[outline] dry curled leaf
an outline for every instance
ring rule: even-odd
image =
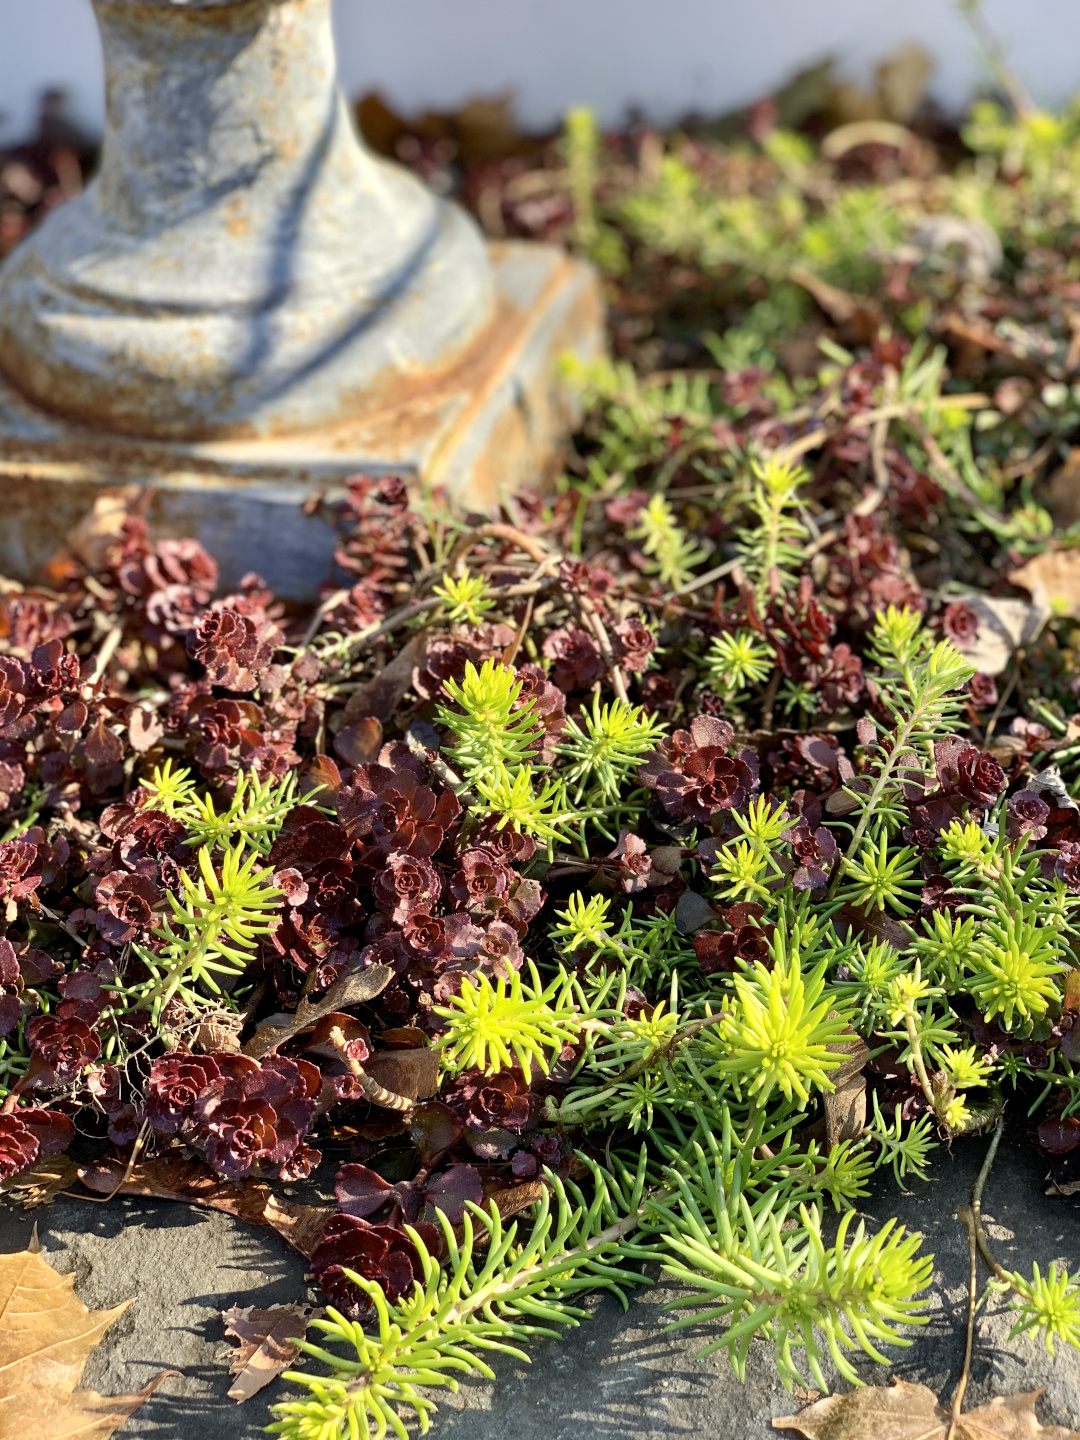
[[[232,1307],[222,1313],[226,1336],[234,1337],[239,1343],[231,1355],[230,1373],[239,1377],[226,1394],[240,1404],[254,1395],[297,1359],[299,1352],[299,1341],[304,1338],[310,1320],[315,1313],[311,1307],[289,1304],[276,1305],[266,1309]]]
[[[377,997],[389,983],[393,974],[389,966],[373,965],[362,971],[344,976],[315,1004],[303,999],[293,1016],[273,1017],[261,1023],[252,1039],[244,1047],[244,1053],[252,1058],[260,1059],[305,1030],[313,1027],[321,1017],[350,1005],[365,1003]]]
[[[156,712],[143,707],[135,707],[131,712],[128,723],[128,733],[130,742],[134,751],[139,754],[145,754],[156,746],[164,734],[164,724]]]
[[[51,1201],[57,1193],[67,1188],[78,1178],[78,1166],[67,1153],[44,1155],[32,1168],[9,1177],[0,1183],[0,1195],[5,1200],[28,1210]]]
[[[778,1430],[793,1430],[810,1440],[934,1440],[948,1440],[951,1416],[928,1387],[895,1379],[890,1387],[864,1387],[847,1394],[827,1396],[804,1408],[798,1415],[773,1419],[773,1427]],[[950,1440],[1080,1440],[1080,1432],[1057,1426],[1042,1426],[1034,1411],[1041,1390],[997,1398],[960,1416]]]
[[[426,632],[420,629],[387,665],[370,680],[358,688],[350,697],[343,716],[344,725],[352,727],[363,717],[372,717],[379,721],[390,720],[412,682],[413,670],[422,661],[426,642]]]
[[[1027,589],[1031,594],[1034,602],[1052,610],[1056,615],[1080,617],[1080,548],[1064,549],[1051,548],[1027,561],[1023,566],[1011,572],[1008,577],[1011,584]]]
[[[871,1053],[863,1040],[856,1038],[849,1041],[835,1042],[828,1047],[831,1052],[844,1054],[845,1058],[839,1067],[829,1075],[834,1089],[824,1092],[823,1098],[826,1126],[826,1138],[830,1149],[845,1140],[856,1140],[864,1130],[866,1119],[866,1081],[862,1071]]]
[[[1031,643],[1036,639],[1050,613],[1047,602],[1033,592],[1033,604],[1020,600],[973,594],[960,595],[952,598],[965,604],[976,613],[980,625],[974,641],[961,647],[965,658],[983,674],[995,676],[1004,672],[1016,649]],[[1016,580],[1015,574],[1009,578],[1015,583],[1027,584]]]
[[[438,1087],[440,1060],[438,1051],[433,1049],[406,1049],[374,1052],[363,1064],[368,1075],[387,1090],[411,1100],[422,1100],[434,1095]]]
[[[309,1206],[280,1199],[265,1183],[250,1180],[238,1185],[221,1179],[210,1167],[177,1151],[134,1166],[125,1178],[125,1167],[118,1161],[107,1159],[79,1167],[78,1176],[85,1187],[99,1194],[139,1195],[174,1200],[219,1210],[251,1224],[272,1228],[300,1253],[308,1257],[319,1243],[327,1217],[336,1212],[329,1208]]]
[[[0,1436],[5,1440],[76,1440],[106,1440],[127,1420],[171,1371],[163,1371],[139,1393],[109,1397],[77,1388],[90,1353],[132,1301],[128,1300],[111,1310],[91,1311],[74,1292],[74,1275],[59,1275],[42,1256],[35,1234],[27,1251],[0,1256]]]

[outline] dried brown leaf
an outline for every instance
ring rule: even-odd
[[[297,1359],[299,1352],[299,1341],[304,1338],[308,1324],[314,1312],[309,1306],[277,1305],[265,1310],[249,1307],[244,1309],[234,1306],[221,1314],[226,1334],[240,1341],[231,1356],[230,1373],[239,1377],[226,1394],[239,1404],[249,1399]]]
[[[134,707],[131,712],[128,722],[128,734],[132,748],[139,754],[146,754],[160,741],[164,734],[164,724],[156,712],[142,707]]]
[[[140,1195],[174,1200],[216,1209],[249,1223],[273,1229],[302,1255],[310,1256],[320,1240],[325,1222],[334,1209],[294,1203],[277,1197],[265,1183],[249,1180],[240,1185],[223,1180],[208,1166],[176,1150],[134,1167],[125,1180],[125,1168],[119,1161],[107,1159],[79,1167],[78,1176],[84,1186],[97,1193]]]
[[[864,1041],[856,1037],[850,1041],[838,1042],[829,1046],[830,1051],[844,1054],[845,1058],[838,1069],[829,1073],[834,1089],[824,1093],[823,1098],[826,1126],[826,1139],[830,1148],[846,1140],[856,1140],[865,1127],[867,1109],[866,1102],[866,1081],[862,1072],[870,1053]]]
[[[424,1100],[435,1094],[439,1077],[439,1052],[432,1049],[411,1049],[407,1050],[377,1051],[364,1061],[364,1069],[368,1075],[387,1090],[411,1100]]]
[[[373,965],[364,970],[343,976],[318,1002],[301,1001],[294,1016],[288,1018],[285,1024],[274,1023],[270,1020],[264,1021],[244,1048],[244,1053],[256,1060],[272,1052],[298,1034],[314,1026],[322,1016],[351,1005],[367,1002],[377,997],[390,982],[393,972],[389,966]]]
[[[962,647],[966,659],[982,673],[995,676],[1004,671],[1016,649],[1031,642],[1037,637],[1050,612],[1043,595],[1034,593],[1032,605],[1020,600],[972,594],[953,597],[969,606],[978,615],[979,629],[974,641]],[[1012,582],[1026,586],[1027,582],[1016,578],[1023,572],[1017,571],[1010,578]]]
[[[1080,614],[1080,548],[1068,549],[1051,548],[1027,561],[1023,566],[1011,572],[1008,576],[1010,583],[1028,590],[1037,605],[1041,604],[1059,614],[1077,618]]]
[[[70,1186],[78,1177],[78,1166],[67,1153],[44,1155],[34,1167],[10,1177],[0,1183],[0,1195],[7,1201],[28,1210],[50,1202],[56,1194]]]
[[[420,664],[425,651],[425,630],[420,630],[410,640],[382,670],[350,695],[343,718],[345,726],[352,726],[362,717],[373,717],[381,721],[390,720],[411,684],[414,667]]]
[[[804,1408],[798,1415],[773,1419],[773,1427],[778,1430],[795,1430],[809,1440],[941,1440],[947,1440],[951,1417],[928,1387],[895,1379],[890,1387],[864,1387],[844,1395],[830,1395]],[[960,1416],[951,1440],[1080,1440],[1080,1433],[1057,1426],[1046,1427],[1040,1424],[1034,1409],[1041,1390],[997,1398]]]
[[[41,1255],[35,1234],[28,1251],[0,1256],[0,1438],[27,1440],[108,1440],[171,1371],[164,1371],[137,1394],[108,1397],[77,1388],[90,1353],[131,1302],[127,1301],[111,1310],[91,1311],[74,1293],[74,1275],[59,1275]]]

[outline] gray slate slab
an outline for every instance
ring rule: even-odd
[[[305,1263],[274,1236],[219,1215],[170,1203],[125,1199],[102,1205],[61,1198],[33,1215],[0,1209],[0,1251],[24,1248],[36,1217],[43,1246],[57,1268],[76,1271],[78,1292],[87,1304],[103,1308],[134,1294],[136,1301],[88,1363],[85,1382],[107,1393],[138,1388],[162,1367],[181,1369],[119,1433],[122,1440],[223,1440],[256,1435],[269,1420],[268,1404],[285,1390],[280,1384],[239,1408],[225,1397],[228,1381],[219,1311],[234,1303],[263,1305],[316,1298],[304,1281]],[[708,1337],[698,1331],[665,1337],[660,1306],[671,1292],[658,1288],[633,1301],[627,1314],[609,1297],[598,1302],[595,1318],[562,1341],[536,1346],[529,1367],[509,1359],[495,1365],[498,1384],[469,1384],[441,1400],[432,1440],[635,1440],[704,1436],[724,1440],[757,1440],[773,1433],[769,1421],[800,1406],[777,1382],[765,1347],[754,1350],[745,1387],[736,1380],[722,1355],[699,1360],[694,1353]],[[910,1349],[893,1351],[891,1372],[951,1395],[962,1360],[968,1248],[954,1208],[968,1197],[987,1142],[976,1138],[938,1152],[931,1183],[899,1197],[891,1175],[880,1176],[866,1211],[879,1220],[893,1213],[923,1231],[938,1260],[931,1320]],[[1080,1260],[1080,1200],[1044,1197],[1044,1165],[1019,1132],[1005,1135],[983,1207],[999,1259],[1007,1268],[1030,1270],[1031,1261]],[[1005,1392],[1046,1387],[1039,1412],[1043,1422],[1080,1426],[1080,1352],[1064,1346],[1053,1361],[1040,1346],[1023,1339],[1008,1342],[1009,1320],[1000,1301],[981,1316],[969,1405]],[[870,1383],[885,1383],[891,1371],[859,1360],[856,1366]]]

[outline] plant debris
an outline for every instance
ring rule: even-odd
[[[884,1440],[992,1440],[1074,1440],[1080,1432],[1055,1425],[1045,1426],[1038,1421],[1034,1407],[1041,1391],[996,1398],[960,1416],[954,1428],[949,1413],[941,1407],[932,1391],[925,1386],[894,1379],[890,1387],[864,1387],[844,1395],[830,1395],[813,1403],[797,1415],[774,1419],[773,1425],[776,1430],[793,1430],[811,1440],[864,1440],[870,1434]]]
[[[230,1358],[230,1373],[238,1377],[227,1393],[229,1398],[241,1404],[260,1391],[298,1357],[300,1340],[304,1338],[314,1312],[311,1307],[294,1305],[276,1305],[266,1309],[232,1307],[221,1314],[226,1334],[239,1342]]]
[[[105,1440],[137,1410],[165,1378],[176,1372],[164,1371],[137,1394],[107,1397],[78,1387],[88,1356],[132,1301],[104,1311],[90,1311],[74,1293],[74,1275],[59,1275],[42,1256],[35,1233],[27,1252],[0,1256],[0,1395],[4,1436],[23,1435],[38,1440],[56,1440],[75,1435],[91,1440]]]

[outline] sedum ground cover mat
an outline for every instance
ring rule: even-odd
[[[1071,1436],[1040,1419],[1035,1391],[964,1400],[982,1329],[1044,1365],[1080,1343],[1072,1196],[1080,1192],[1080,459],[1071,444],[1080,424],[1080,118],[1035,113],[1019,95],[1011,109],[982,103],[961,130],[882,119],[835,124],[823,99],[792,115],[790,96],[755,107],[742,130],[600,135],[584,111],[543,145],[511,135],[493,156],[403,127],[392,143],[421,170],[445,169],[492,233],[557,234],[593,257],[607,278],[614,360],[569,374],[586,416],[555,489],[518,494],[496,516],[452,516],[396,478],[357,477],[325,507],[341,543],[318,606],[286,606],[254,574],[222,595],[213,558],[192,541],[152,535],[132,493],[105,495],[37,585],[0,588],[0,1174],[8,1201],[101,1223],[142,1196],[184,1201],[277,1232],[315,1279],[318,1305],[228,1306],[219,1386],[241,1404],[272,1383],[272,1430],[292,1440],[336,1440],[434,1426],[451,1387],[588,1319],[596,1290],[629,1303],[659,1281],[666,1324],[739,1377],[771,1371],[793,1394],[777,1428],[811,1437]],[[82,1425],[105,1437],[150,1391],[107,1398],[78,1387],[84,1363],[120,1311],[90,1312],[32,1245],[0,1271],[8,1427],[43,1393],[41,1440]],[[979,1149],[951,1229],[964,1261],[956,1334],[966,1357],[943,1392],[889,1374],[939,1304],[924,1236],[897,1217],[953,1148]],[[1009,1149],[1030,1152],[1031,1206],[1060,1206],[1059,1247],[1009,1270],[982,1216],[1004,1127]],[[1025,1230],[1023,1193],[1002,1220]]]

